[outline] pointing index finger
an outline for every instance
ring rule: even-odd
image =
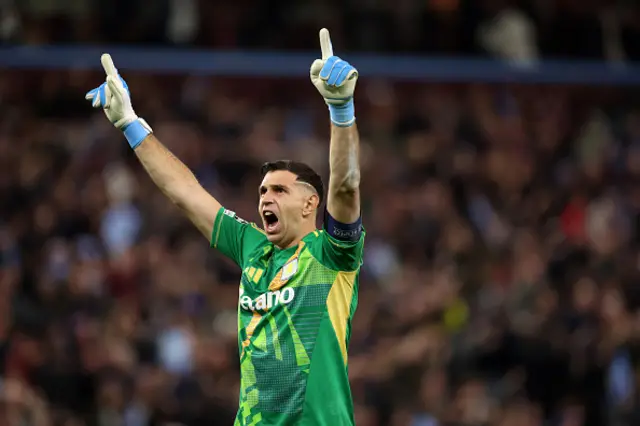
[[[332,56],[333,56],[333,50],[330,38],[329,32],[326,28],[322,28],[319,33],[320,43],[322,55],[322,60],[325,60]]]
[[[116,68],[110,55],[106,53],[101,56],[101,62],[105,72],[107,76],[111,76],[115,77],[119,74]]]

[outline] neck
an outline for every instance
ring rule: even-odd
[[[303,225],[296,237],[291,240],[285,240],[278,244],[275,244],[276,247],[282,250],[290,248],[298,245],[303,238],[312,232],[316,231],[315,223],[310,222]]]

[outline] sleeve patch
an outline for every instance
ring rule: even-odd
[[[224,209],[224,214],[232,218],[236,221],[241,224],[249,224],[249,222],[237,216],[237,214],[233,211],[226,209]]]

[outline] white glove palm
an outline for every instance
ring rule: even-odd
[[[313,84],[329,105],[342,105],[350,101],[353,97],[358,76],[358,72],[352,65],[336,56],[333,55],[333,51],[328,29],[322,28],[319,35],[322,55],[322,59],[318,59],[313,62],[310,69],[310,77]]]
[[[105,83],[87,93],[85,98],[92,101],[93,108],[102,108],[106,116],[115,127],[122,129],[139,118],[133,110],[128,86],[119,74],[109,53],[101,55],[101,62],[107,76]]]

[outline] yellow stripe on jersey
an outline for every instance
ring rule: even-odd
[[[266,330],[265,328],[261,328],[259,333],[258,334],[254,339],[253,344],[254,347],[261,351],[266,351],[267,349],[267,339]]]
[[[256,268],[255,274],[252,278],[253,282],[257,284],[259,281],[264,272],[264,269],[258,268],[257,270]]]
[[[275,352],[276,360],[282,361],[283,357],[282,356],[282,352],[279,339],[279,333],[276,322],[271,314],[269,317],[269,323],[271,327],[272,335],[272,340]]]
[[[287,318],[289,328],[293,342],[294,346],[294,350],[298,367],[299,366],[308,366],[310,363],[310,359],[306,349],[303,344],[301,339],[293,323],[291,315],[288,309],[284,306],[283,311]]]
[[[212,246],[215,248],[217,248],[218,242],[220,235],[221,228],[222,224],[222,222],[224,219],[224,215],[222,215],[218,218],[217,223],[217,227],[215,231],[214,245]]]
[[[259,412],[253,418],[251,422],[248,426],[255,426],[259,424],[262,420],[262,414],[263,413]]]
[[[251,338],[253,337],[254,332],[262,317],[259,313],[255,312],[254,312],[251,320],[246,329],[247,338],[244,340],[242,344],[243,348],[243,352],[244,354],[244,349],[249,346]]]
[[[327,300],[327,309],[343,358],[344,364],[347,365],[347,350],[346,339],[347,327],[350,311],[350,307],[353,294],[354,286],[356,275],[356,271],[350,272],[345,272],[341,271],[338,274],[329,293]]]
[[[264,235],[266,235],[265,231],[257,226],[255,223],[251,223],[252,228],[253,228],[258,231]]]

